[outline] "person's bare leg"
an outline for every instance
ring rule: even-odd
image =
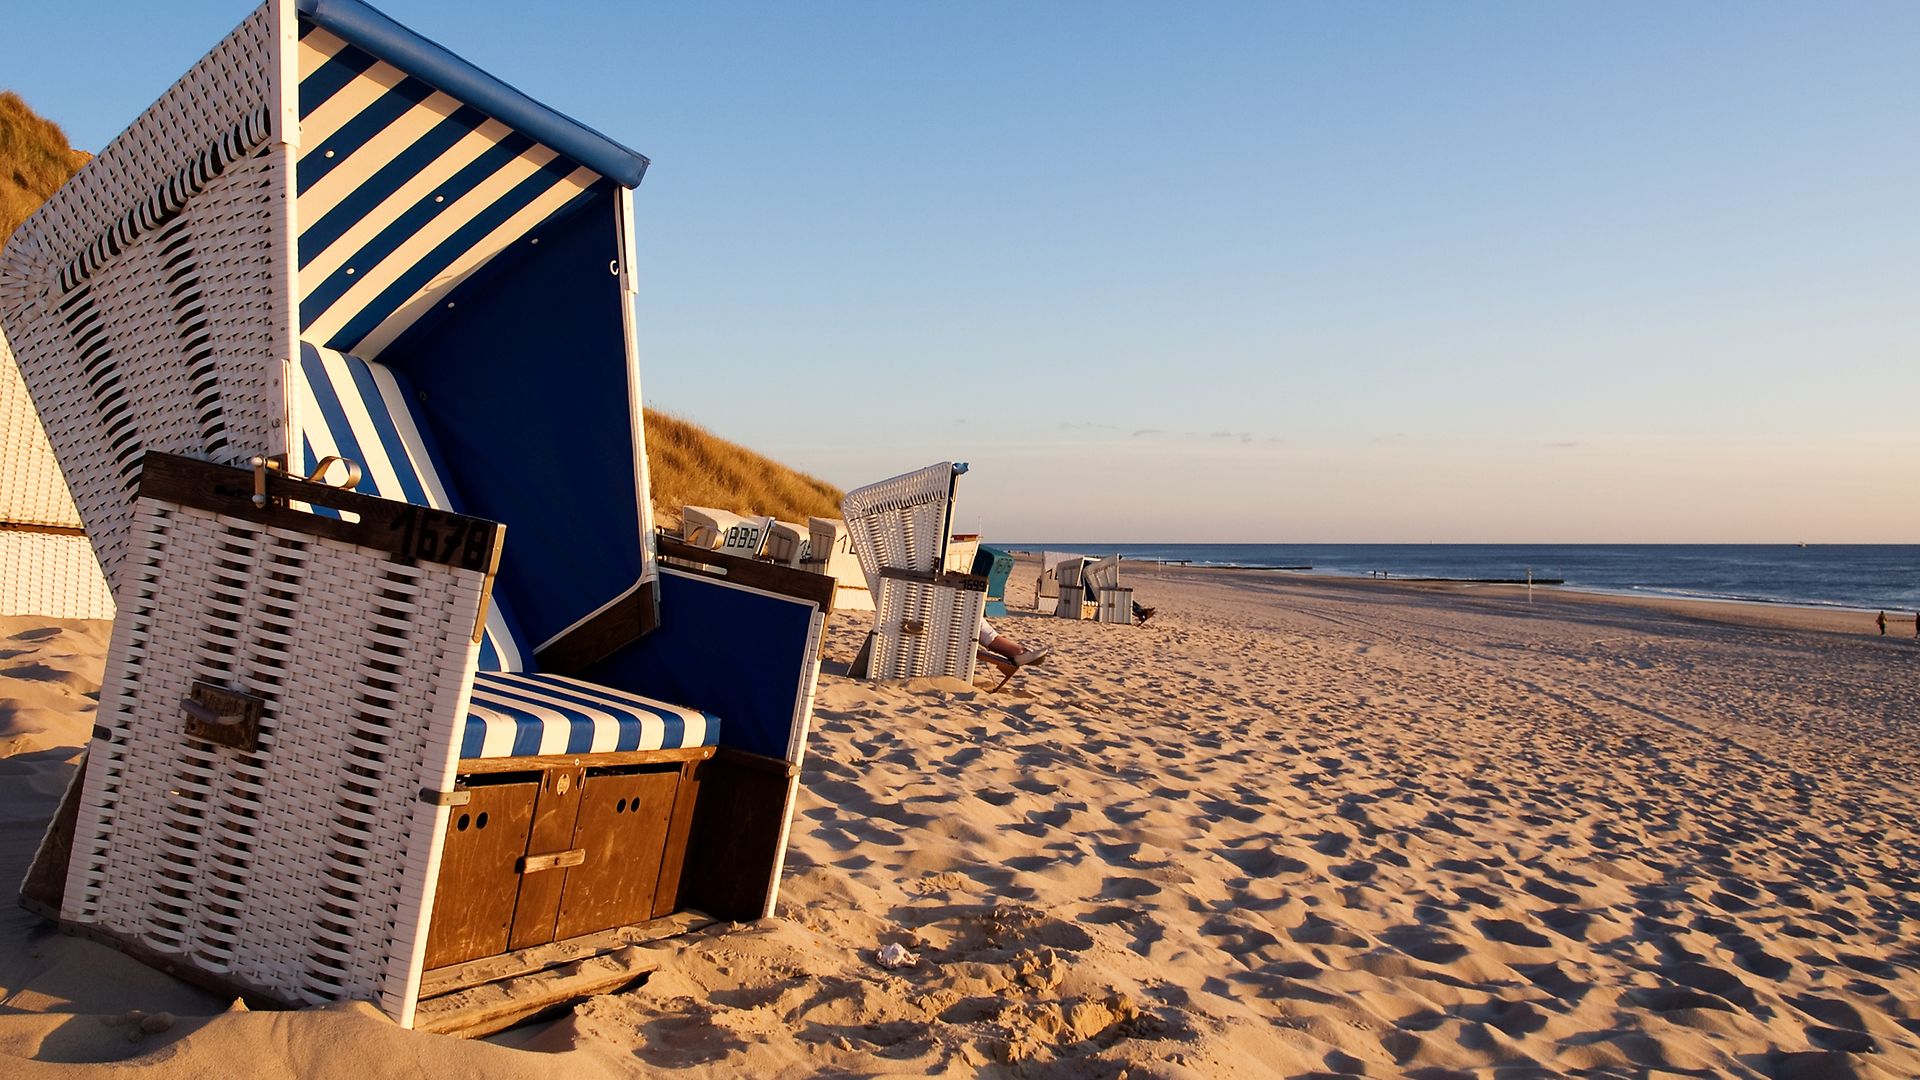
[[[1029,649],[1024,647],[1018,642],[1004,635],[996,635],[986,647],[989,651],[1008,658],[1018,666],[1039,662],[1051,652],[1051,646],[1041,646]]]

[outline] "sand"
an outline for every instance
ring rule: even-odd
[[[1161,612],[1144,628],[1071,623],[1020,611],[1033,571],[1020,567],[1005,631],[1058,649],[998,696],[952,681],[862,684],[841,675],[863,627],[845,619],[833,626],[778,918],[654,945],[660,968],[642,988],[589,1001],[561,1020],[476,1043],[400,1031],[361,1004],[301,1013],[246,1013],[13,911],[0,912],[0,1072],[11,1076],[386,1075],[998,1075],[1090,1077],[1577,1075],[1920,1076],[1920,901],[1915,779],[1920,773],[1920,643],[1874,634],[1870,614],[1593,598],[1552,590],[1441,587],[1196,570],[1132,571],[1138,598]],[[105,629],[0,620],[0,875],[16,881],[89,722]],[[875,957],[893,943],[918,955],[914,965],[887,971]]]

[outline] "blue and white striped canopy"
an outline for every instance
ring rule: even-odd
[[[299,49],[300,148],[296,169],[300,339],[372,360],[498,255],[519,243],[537,244],[539,227],[578,208],[596,187],[613,184],[600,173],[321,26],[302,19]]]
[[[533,650],[652,583],[637,370],[630,335],[630,189],[644,175],[646,159],[549,109],[356,0],[300,0],[293,252],[297,335],[305,356],[293,387],[291,454],[307,461],[358,448],[371,486],[385,496],[441,506],[426,480],[437,475],[459,511],[503,522],[509,533],[495,594],[511,626],[487,635],[484,662],[516,671],[531,663]],[[395,421],[411,417],[430,455],[412,444],[381,447],[356,421],[377,419],[381,400]],[[321,392],[328,386],[357,391],[368,416],[347,415]]]

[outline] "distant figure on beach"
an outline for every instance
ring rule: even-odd
[[[1917,611],[1915,617],[1915,635],[1916,640],[1920,640],[1920,611]]]
[[[1880,636],[1886,636],[1887,621],[1884,609],[1877,616],[1877,622]]]

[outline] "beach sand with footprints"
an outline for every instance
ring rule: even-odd
[[[1920,645],[1873,634],[1870,614],[1591,598],[1550,590],[1444,587],[1216,571],[1131,568],[1129,585],[1160,613],[1142,628],[1067,622],[1022,610],[1034,575],[1023,562],[1001,630],[1057,651],[997,695],[947,680],[871,685],[844,677],[864,624],[842,615],[832,626],[778,918],[724,933],[715,928],[645,948],[659,968],[641,988],[589,1000],[563,1018],[476,1043],[405,1033],[358,1004],[296,1014],[245,1013],[15,911],[0,920],[0,1057],[9,1076],[81,1075],[52,1061],[142,1062],[150,1076],[471,1073],[477,1075],[1007,1075],[1053,1077],[1684,1075],[1688,1076],[1920,1076],[1920,798]],[[83,733],[105,634],[97,624],[0,623],[0,746],[11,747],[0,819],[0,871],[16,881]],[[918,962],[889,970],[876,957],[897,943]]]

